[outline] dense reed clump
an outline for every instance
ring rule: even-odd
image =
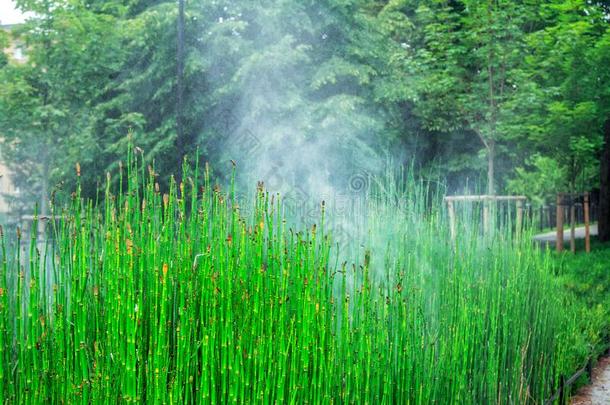
[[[473,403],[541,403],[557,385],[558,376],[575,365],[565,344],[574,326],[562,308],[567,305],[548,272],[547,258],[522,238],[513,239],[508,230],[484,239],[470,226],[463,226],[457,240],[451,242],[440,202],[426,187],[409,178],[368,199],[349,221],[359,230],[356,243],[337,250],[330,213],[317,225],[297,233],[283,217],[281,202],[259,187],[251,215],[242,217],[232,189],[226,194],[211,186],[207,174],[199,180],[197,170],[183,169],[183,182],[162,194],[155,185],[154,173],[129,162],[125,189],[112,193],[108,184],[103,204],[97,206],[74,193],[70,207],[58,213],[46,224],[52,240],[40,244],[35,231],[11,244],[5,232],[2,238],[2,266],[0,270],[0,397],[3,403],[115,403],[119,401],[149,403]]]

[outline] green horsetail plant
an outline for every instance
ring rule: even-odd
[[[333,230],[338,221],[324,211],[319,224],[299,230],[283,216],[281,198],[258,187],[251,214],[242,216],[233,182],[226,193],[211,183],[208,170],[185,165],[179,183],[172,181],[166,193],[159,189],[153,168],[146,169],[131,152],[124,172],[120,172],[118,189],[115,193],[109,177],[101,205],[82,199],[78,187],[67,208],[54,207],[52,218],[46,222],[48,238],[37,233],[39,217],[32,224],[27,243],[23,232],[12,238],[2,232],[0,283],[0,397],[5,404],[56,403],[337,403],[420,404],[541,403],[557,387],[559,376],[570,371],[578,360],[565,344],[575,327],[566,298],[558,291],[549,270],[548,258],[522,238],[513,240],[508,229],[495,238],[480,238],[477,224],[463,225],[458,240],[451,240],[440,196],[411,176],[386,181],[382,192],[374,192],[346,218],[354,240],[337,253]]]

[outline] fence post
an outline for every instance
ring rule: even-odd
[[[565,387],[564,386],[565,382],[565,378],[562,374],[560,377],[559,400],[559,404],[561,405],[564,405],[565,401],[565,395],[564,391]]]
[[[589,193],[587,192],[584,196],[584,211],[585,233],[585,252],[590,253],[590,215],[589,208],[590,210],[589,203],[590,205],[589,198]]]
[[[447,200],[448,210],[449,219],[450,225],[450,233],[451,239],[454,244],[455,241],[456,233],[455,214],[454,209],[454,205],[452,200]]]
[[[518,201],[517,199],[517,207],[516,220],[517,234],[519,235],[521,231],[522,227],[523,219],[523,200],[519,199]]]
[[[573,200],[571,197],[570,202],[570,248],[572,253],[575,253],[576,249],[575,244],[575,224],[576,208]]]
[[[484,235],[488,235],[489,217],[489,203],[487,198],[483,198],[483,227]]]
[[[557,229],[556,234],[556,248],[557,252],[563,251],[563,213],[564,215],[563,208],[563,195],[558,193],[557,197],[556,220],[556,225]]]

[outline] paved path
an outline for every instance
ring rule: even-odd
[[[554,243],[556,242],[556,231],[552,231],[547,233],[535,235],[534,240],[539,242]],[[575,228],[575,239],[585,239],[585,226]],[[570,237],[570,231],[569,227],[564,228],[564,244],[569,243]],[[590,235],[593,236],[597,235],[597,224],[590,225]]]
[[[571,405],[606,405],[610,404],[610,357],[605,357],[599,361],[598,365],[593,371],[592,384],[583,388],[571,401]]]

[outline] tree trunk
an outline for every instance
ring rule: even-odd
[[[39,212],[39,216],[47,216],[48,214],[48,179],[46,174],[44,174],[41,182],[40,207]]]
[[[610,241],[610,118],[608,118],[604,125],[604,145],[601,158],[600,171],[600,184],[599,207],[598,230],[598,237],[600,241]]]
[[[44,153],[42,159],[42,164],[40,200],[38,212],[39,218],[48,216],[49,206],[48,208],[49,195],[48,197],[49,181],[49,175],[48,177],[49,170],[48,157]],[[40,219],[38,222],[38,234],[43,236],[44,232],[45,221]]]
[[[178,170],[180,169],[183,156],[187,147],[184,132],[184,59],[185,55],[184,44],[184,34],[185,30],[184,23],[184,0],[178,0],[177,34],[177,48],[176,57],[177,61],[176,80],[176,130],[177,134],[176,141],[177,156],[179,165]],[[181,173],[177,173],[178,177]]]
[[[488,191],[488,195],[494,195],[495,193],[494,178],[495,180],[495,141],[491,140],[487,140],[487,158],[488,162],[487,175]]]

